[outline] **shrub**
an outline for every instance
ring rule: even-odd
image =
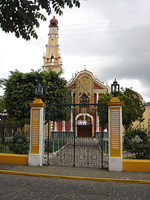
[[[150,158],[150,138],[146,132],[146,131],[139,129],[128,129],[130,130],[126,130],[126,132],[124,136],[124,141],[123,146],[124,144],[124,150],[125,150],[135,155],[137,159],[145,159]]]
[[[10,144],[10,149],[14,151],[12,152],[15,154],[28,154],[29,148],[29,142],[27,138],[26,134],[17,133],[19,134],[15,134],[13,138],[13,143]]]

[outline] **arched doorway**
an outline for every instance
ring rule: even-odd
[[[94,125],[93,121],[94,122],[93,116],[88,113],[79,113],[75,118],[76,123],[75,124],[75,133],[76,137],[93,137],[94,135],[94,128],[93,123]]]

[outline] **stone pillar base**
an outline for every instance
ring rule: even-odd
[[[109,157],[109,171],[122,171],[122,157]]]
[[[43,165],[42,156],[41,154],[29,154],[28,159],[28,165],[31,166],[42,166]]]

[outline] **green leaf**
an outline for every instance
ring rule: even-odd
[[[2,30],[7,33],[12,32],[14,32],[16,37],[21,37],[29,41],[31,37],[37,38],[38,37],[33,34],[32,29],[35,33],[34,27],[39,27],[39,19],[43,21],[46,21],[46,17],[40,12],[41,6],[46,11],[49,16],[51,12],[52,7],[56,12],[57,14],[62,15],[63,13],[62,9],[66,6],[70,7],[71,9],[74,5],[76,7],[80,7],[80,2],[77,0],[72,0],[74,1],[68,0],[63,1],[61,0],[50,0],[52,1],[46,0],[36,0],[32,1],[26,0],[17,0],[13,1],[10,0],[6,1],[0,1],[0,22]]]

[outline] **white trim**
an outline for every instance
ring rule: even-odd
[[[97,109],[96,112],[96,132],[99,132],[99,117]],[[98,103],[99,95],[99,93],[96,93],[96,103]]]
[[[57,131],[57,122],[55,121],[54,131]]]
[[[71,108],[71,116],[70,127],[70,131],[73,131],[73,110]]]
[[[83,75],[76,79],[78,79],[78,80],[84,77],[85,76],[89,78],[90,79],[94,79],[92,77],[87,74],[83,74]]]
[[[65,131],[65,121],[63,119],[62,126],[62,131]]]
[[[94,93],[99,93],[97,92],[102,93],[106,93],[107,91],[107,89],[94,89],[94,91],[93,89]]]
[[[117,171],[121,172],[122,170],[122,157],[109,157],[109,171]]]
[[[99,132],[99,118],[98,111],[96,111],[96,132]]]

